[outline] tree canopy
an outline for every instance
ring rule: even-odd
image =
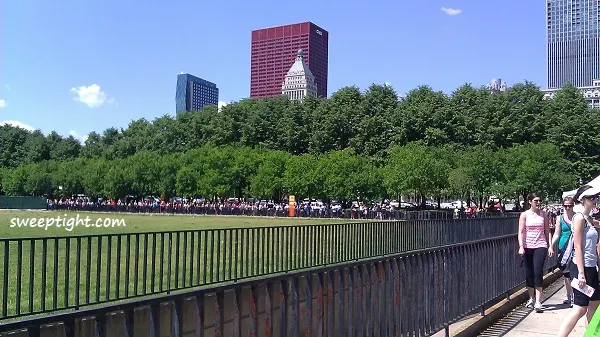
[[[132,121],[126,129],[109,128],[101,133],[91,132],[83,145],[72,137],[63,138],[54,131],[47,135],[6,125],[0,127],[0,174],[1,190],[8,195],[41,194],[57,195],[60,185],[64,194],[75,193],[116,198],[124,195],[247,196],[278,199],[287,194],[348,200],[393,197],[408,193],[430,196],[454,195],[483,198],[492,194],[510,197],[533,191],[556,197],[562,189],[573,187],[579,177],[588,180],[600,173],[600,119],[597,111],[589,108],[579,90],[568,84],[551,100],[544,100],[542,91],[531,82],[523,82],[497,93],[465,84],[448,96],[425,85],[414,89],[401,100],[391,86],[372,84],[364,93],[355,87],[345,87],[332,94],[329,99],[306,98],[302,103],[290,101],[283,96],[265,99],[247,99],[225,106],[219,112],[215,106],[207,106],[200,111],[179,113],[176,117],[166,115],[151,121],[143,119]]]

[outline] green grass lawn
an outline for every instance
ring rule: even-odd
[[[7,292],[0,293],[0,319],[9,316],[104,302],[251,277],[349,260],[371,254],[376,255],[378,251],[366,251],[360,242],[381,240],[363,225],[361,230],[347,220],[333,219],[310,219],[222,216],[154,215],[34,211],[0,211],[0,261],[4,262],[0,270],[0,283],[4,289],[8,280]],[[99,218],[123,219],[126,226],[102,228],[78,226],[69,231],[62,227],[11,227],[18,217],[22,222],[27,218],[55,218],[59,215],[68,218],[90,218],[92,224]],[[373,226],[382,226],[377,232],[384,233],[386,222]],[[72,237],[92,234],[91,237]],[[326,224],[343,224],[332,227]]]
[[[48,211],[24,211],[0,210],[0,238],[37,237],[82,235],[115,234],[146,232],[151,232],[229,228],[241,228],[263,226],[292,225],[313,224],[342,223],[352,221],[341,219],[322,219],[259,217],[235,216],[207,216],[151,214],[130,214],[95,212],[70,212]],[[125,221],[125,226],[104,228],[76,226],[72,231],[67,231],[65,227],[59,228],[52,226],[47,228],[31,227],[11,227],[11,220],[15,218],[22,220],[29,218],[54,218],[58,217],[74,219],[78,216],[82,220],[86,217],[90,218],[90,224],[100,219],[102,221],[107,218]]]

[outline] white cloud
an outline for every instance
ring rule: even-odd
[[[10,125],[14,127],[18,127],[29,131],[35,131],[35,128],[29,125],[23,123],[19,121],[9,120],[5,121],[0,121],[0,126],[6,125]]]
[[[81,86],[77,88],[72,88],[70,91],[75,94],[74,100],[81,102],[85,104],[91,108],[97,108],[101,106],[107,102],[110,104],[114,102],[114,98],[109,98],[99,85],[93,84],[89,86]]]
[[[440,9],[448,15],[452,16],[457,15],[462,13],[462,11],[463,10],[459,9],[450,8],[443,7]]]
[[[74,138],[78,140],[83,144],[84,144],[88,137],[88,134],[84,135],[82,135],[78,134],[75,130],[70,130],[69,133],[69,135],[74,137]]]
[[[0,99],[0,108],[5,108],[7,106],[7,102],[3,99]]]
[[[384,86],[391,86],[391,83],[390,82],[386,82],[385,81]]]
[[[219,101],[218,104],[218,111],[220,112],[222,108],[223,107],[228,105],[228,103],[223,101]]]

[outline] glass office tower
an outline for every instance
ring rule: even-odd
[[[218,105],[219,94],[219,90],[215,84],[205,80],[189,74],[180,74],[177,76],[176,95],[176,113],[187,111],[199,111],[204,105]]]
[[[547,0],[546,10],[547,18],[547,84],[549,89],[559,88],[568,82],[577,87],[591,86],[594,80],[600,78],[600,0]]]

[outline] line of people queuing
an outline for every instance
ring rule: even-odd
[[[181,199],[166,201],[157,199],[131,200],[117,200],[101,199],[94,201],[88,198],[73,198],[69,199],[48,199],[47,204],[47,210],[112,212],[131,213],[155,213],[178,214],[211,215],[263,216],[282,217],[290,217],[289,203],[277,203],[269,201],[243,201],[233,198],[226,200],[188,199]],[[497,211],[490,215],[485,209],[475,212],[475,208],[452,212],[446,211],[427,210],[420,212],[414,212],[414,209],[396,208],[393,204],[377,203],[370,205],[359,203],[353,203],[349,208],[343,209],[341,203],[305,202],[295,204],[294,217],[361,219],[395,220],[406,219],[416,216],[420,219],[428,219],[497,216]]]
[[[571,333],[579,319],[585,316],[589,324],[600,302],[600,283],[598,271],[600,267],[600,250],[598,229],[600,224],[597,218],[599,214],[597,204],[600,193],[600,188],[584,185],[579,188],[574,196],[564,198],[561,209],[550,210],[541,207],[542,199],[539,194],[531,194],[528,198],[531,207],[520,214],[518,235],[519,253],[522,257],[522,262],[525,272],[525,277],[529,298],[525,306],[543,313],[545,309],[541,302],[543,286],[543,272],[546,258],[556,255],[557,259],[557,267],[562,271],[566,295],[562,303],[572,306],[571,312],[565,316],[557,336],[566,337]],[[595,289],[589,296],[579,289],[583,289],[586,285]],[[553,223],[554,230],[550,230]],[[578,287],[573,288],[572,283]],[[555,253],[554,247],[558,248]],[[554,210],[556,215],[552,216]]]

